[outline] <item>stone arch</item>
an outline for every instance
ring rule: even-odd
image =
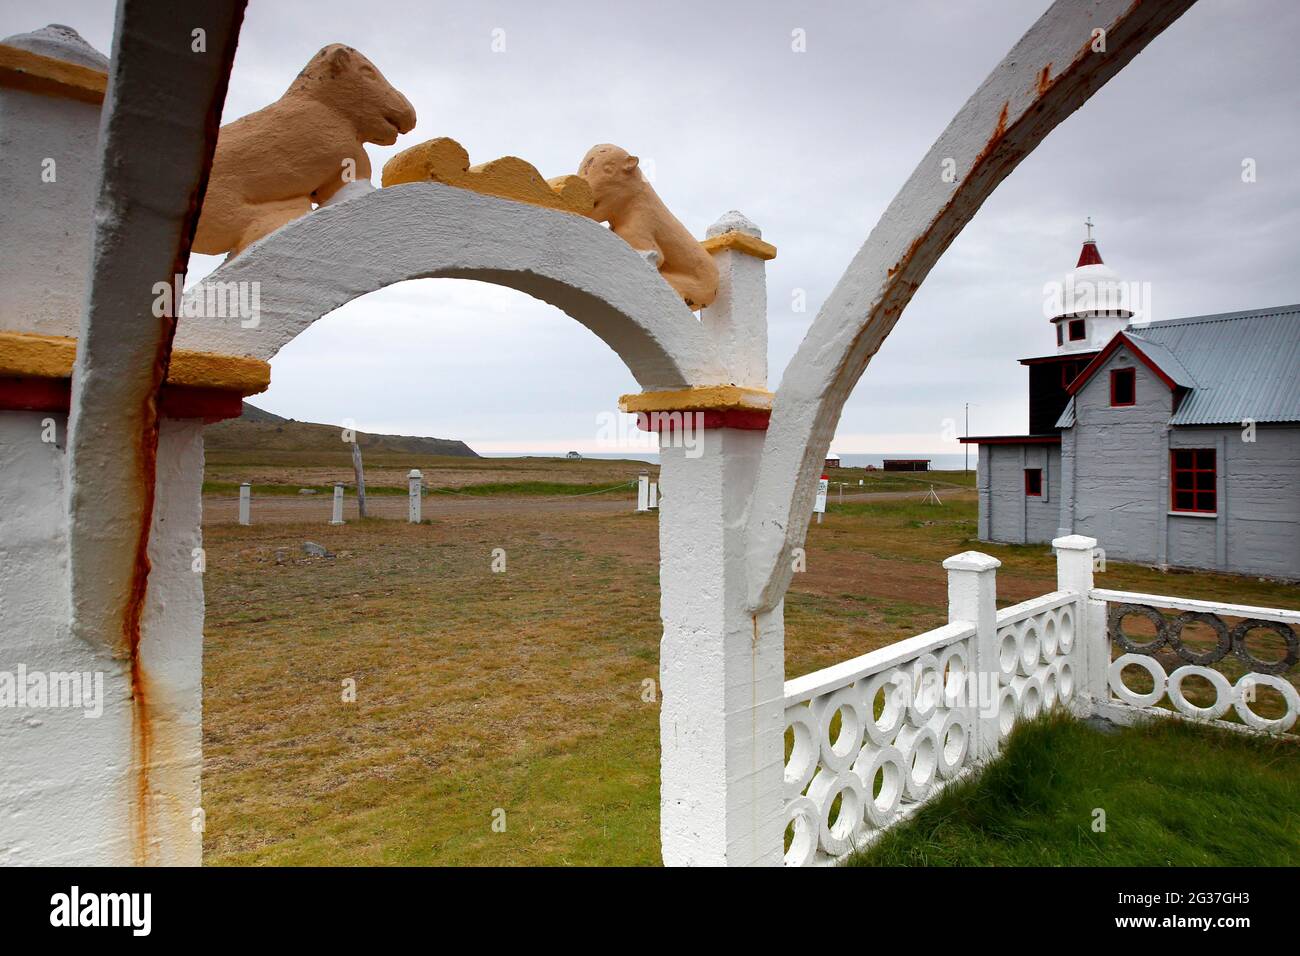
[[[269,235],[214,272],[184,297],[189,304],[219,283],[257,283],[257,321],[233,317],[187,317],[183,308],[174,347],[268,360],[315,321],[357,297],[408,279],[441,277],[475,279],[514,288],[553,305],[585,325],[616,352],[644,390],[681,388],[726,381],[715,345],[699,321],[653,267],[613,232],[584,217],[432,183],[395,186],[316,210]]]

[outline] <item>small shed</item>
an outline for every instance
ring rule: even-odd
[[[824,466],[826,469],[837,468],[841,468],[841,460],[839,456],[831,454],[826,457]]]
[[[883,470],[888,471],[929,471],[931,459],[883,459]]]

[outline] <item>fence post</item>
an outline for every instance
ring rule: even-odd
[[[344,487],[342,483],[337,483],[334,485],[332,517],[330,523],[332,525],[340,525],[345,523],[343,517],[343,507]]]
[[[642,472],[638,478],[637,512],[644,512],[649,510],[649,480],[648,473]]]
[[[421,514],[422,474],[419,469],[411,469],[408,474],[408,523],[421,523]]]
[[[239,524],[246,526],[251,525],[251,485],[247,482],[243,482],[240,487],[239,498]]]
[[[1075,641],[1073,656],[1078,683],[1073,710],[1080,716],[1089,716],[1095,709],[1095,703],[1108,698],[1109,643],[1106,632],[1106,603],[1093,600],[1088,596],[1094,585],[1094,555],[1097,539],[1080,535],[1069,535],[1054,539],[1052,543],[1057,559],[1057,589],[1079,594],[1076,604]]]
[[[976,633],[972,643],[965,693],[971,745],[970,750],[976,760],[984,761],[997,754],[999,741],[998,704],[1000,686],[996,613],[996,569],[1002,564],[999,560],[982,552],[969,551],[947,558],[942,564],[948,573],[948,621],[967,621],[975,625]]]

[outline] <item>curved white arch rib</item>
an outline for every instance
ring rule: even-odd
[[[1043,138],[1193,4],[1194,0],[1097,0],[1091,3],[1057,0],[1027,32],[964,105],[897,194],[827,300],[786,371],[776,395],[746,526],[748,606],[753,613],[772,610],[785,593],[792,574],[792,549],[804,540],[812,511],[818,477],[846,399],[926,274],[995,188]],[[945,160],[955,161],[956,182],[944,182]]]
[[[319,318],[357,297],[407,279],[430,277],[470,278],[515,288],[560,308],[593,331],[619,355],[644,390],[669,389],[726,381],[714,344],[699,321],[653,267],[614,233],[593,221],[578,216],[434,183],[416,183],[387,188],[312,212],[260,240],[186,294],[174,347],[268,359]],[[199,308],[198,299],[218,290],[233,294],[242,282],[258,282],[257,324],[241,316],[190,318],[185,316],[225,310]]]

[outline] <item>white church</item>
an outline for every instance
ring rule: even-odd
[[[1027,434],[969,437],[961,441],[978,445],[979,539],[1011,543],[1046,543],[1059,536],[1079,533],[1103,541],[1109,558],[1163,567],[1201,568],[1286,579],[1300,579],[1300,304],[1135,324],[1132,289],[1103,261],[1090,224],[1076,267],[1066,275],[1052,319],[1055,351],[1019,360],[1029,371],[1029,418]]]

